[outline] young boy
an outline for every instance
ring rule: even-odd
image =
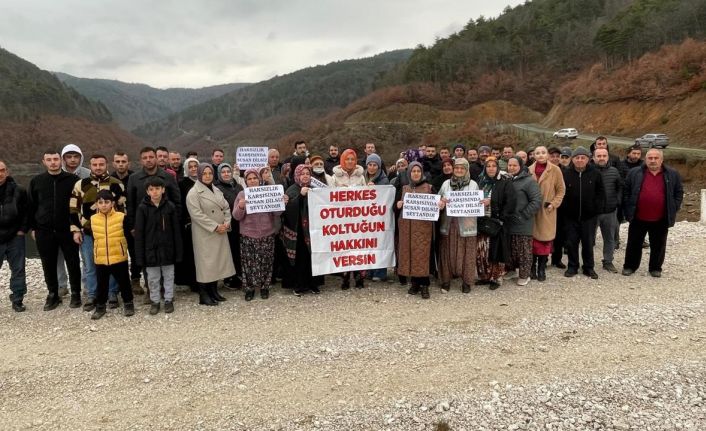
[[[160,178],[155,176],[147,179],[146,184],[146,197],[136,210],[135,225],[135,251],[137,264],[146,269],[149,286],[160,286],[160,279],[163,279],[164,297],[164,308],[166,313],[172,313],[174,309],[173,301],[174,291],[174,275],[175,263],[182,261],[182,245],[178,215],[175,205],[166,199],[165,192],[165,182]],[[155,287],[149,290],[151,303],[150,314],[155,315],[160,311],[160,289]]]
[[[95,309],[90,319],[97,320],[104,316],[106,312],[106,303],[108,299],[109,282],[111,274],[118,283],[124,306],[124,316],[130,316],[134,315],[133,295],[129,273],[127,243],[124,224],[125,214],[114,210],[115,197],[111,191],[106,189],[98,192],[96,202],[98,212],[90,217],[94,241],[94,258],[96,269],[97,288],[95,301]]]

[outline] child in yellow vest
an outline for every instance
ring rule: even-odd
[[[134,315],[133,295],[129,273],[127,241],[125,235],[124,223],[125,213],[117,212],[113,209],[115,198],[111,190],[102,190],[97,195],[96,204],[99,211],[91,217],[91,223],[94,239],[94,260],[96,267],[97,284],[95,310],[90,319],[99,320],[106,312],[106,303],[108,299],[109,280],[111,275],[116,279],[122,296],[125,316],[130,316]]]

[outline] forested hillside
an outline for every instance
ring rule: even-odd
[[[273,117],[285,117],[289,115],[301,115],[314,116],[328,113],[332,109],[339,109],[372,91],[376,82],[389,70],[409,57],[411,50],[400,50],[381,54],[373,57],[355,60],[340,61],[321,66],[307,68],[252,85],[187,109],[164,120],[145,125],[135,131],[140,135],[156,141],[172,140],[183,135],[191,141],[195,141],[206,135],[222,139],[254,123]]]
[[[39,115],[56,115],[80,117],[99,122],[110,122],[112,117],[108,109],[99,102],[91,101],[72,88],[63,84],[52,74],[39,68],[0,47],[0,120],[24,121]]]
[[[238,89],[250,85],[245,83],[236,83],[219,85],[195,89],[183,88],[158,89],[144,84],[127,83],[115,80],[80,78],[58,72],[54,74],[64,83],[74,88],[80,93],[90,99],[102,102],[111,112],[115,120],[125,129],[132,130],[141,125],[165,118],[171,114]]]

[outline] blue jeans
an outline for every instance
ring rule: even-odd
[[[85,285],[89,299],[96,299],[97,284],[97,279],[96,268],[94,260],[94,238],[90,235],[84,235],[82,244],[81,245],[81,252],[83,264],[83,274],[85,277]],[[109,297],[115,296],[119,293],[119,288],[115,278],[111,275],[109,285]]]
[[[22,301],[27,291],[26,283],[25,264],[26,247],[25,244],[25,236],[16,236],[4,243],[0,243],[0,269],[6,257],[10,267],[11,273],[10,281],[11,297],[12,302]]]

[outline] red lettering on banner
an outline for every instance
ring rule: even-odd
[[[378,246],[378,238],[365,238],[363,239],[355,239],[332,241],[330,244],[330,248],[332,252],[336,252],[349,250],[364,249],[376,249]]]
[[[333,257],[334,265],[337,267],[344,267],[360,265],[370,265],[376,263],[376,254],[368,254],[366,255],[357,255],[345,256]]]

